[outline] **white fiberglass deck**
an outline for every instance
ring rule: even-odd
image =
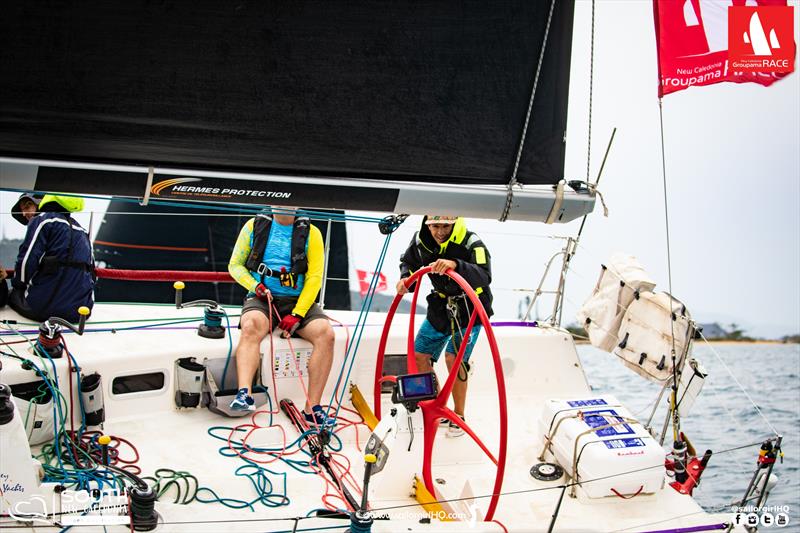
[[[250,424],[250,416],[238,419],[224,418],[205,409],[175,409],[173,368],[177,358],[218,359],[227,357],[230,339],[210,340],[197,336],[194,323],[130,330],[122,328],[144,324],[125,320],[199,318],[203,310],[156,306],[98,304],[82,338],[70,333],[64,336],[84,375],[95,371],[102,374],[107,418],[102,432],[130,440],[138,449],[143,477],[162,467],[194,473],[201,486],[213,489],[220,497],[251,501],[259,496],[249,480],[234,473],[245,461],[218,453],[227,443],[209,436],[209,427]],[[509,445],[502,495],[495,518],[510,531],[547,530],[558,502],[564,481],[539,482],[529,474],[543,447],[543,436],[537,430],[537,422],[545,399],[586,397],[591,395],[571,337],[565,331],[518,325],[500,325],[496,330],[508,395]],[[469,523],[474,510],[483,517],[489,498],[464,499],[491,494],[496,469],[469,437],[447,438],[442,427],[435,442],[432,471],[438,498],[451,501],[443,506],[464,519],[460,522],[420,521],[427,515],[412,496],[414,475],[420,475],[422,466],[402,451],[390,455],[386,469],[373,477],[370,507],[390,519],[376,520],[372,531],[503,531],[496,523]],[[275,494],[283,494],[283,472],[289,504],[271,508],[255,503],[252,510],[227,508],[218,503],[175,505],[167,494],[156,506],[163,522],[157,531],[217,531],[234,520],[236,531],[301,531],[316,528],[345,528],[349,521],[331,518],[292,520],[322,507],[326,482],[319,476],[299,472],[276,460],[263,466],[277,473],[270,476]],[[680,495],[667,484],[658,492],[629,499],[563,496],[555,531],[659,530],[724,522],[726,517],[705,514],[691,497]],[[496,386],[488,346],[483,334],[472,358],[476,368],[470,382],[467,405],[467,422],[496,454],[499,428]],[[386,315],[371,312],[349,379],[372,405],[376,349]],[[354,477],[360,486],[363,475],[363,447],[370,433],[365,425],[347,427],[338,431]],[[279,447],[298,438],[298,433],[283,413],[274,414],[275,427],[256,429],[248,439],[250,446]],[[167,378],[161,390],[113,395],[110,386],[116,376],[163,371]],[[275,376],[274,385],[268,364],[262,376],[277,408],[277,399],[290,398],[300,407],[305,401],[298,377]],[[409,318],[399,314],[394,321],[386,353],[405,354]],[[346,328],[337,325],[334,364],[323,401],[330,399],[344,357]],[[4,356],[0,382],[23,383],[36,377],[21,368],[18,360]],[[329,315],[349,327],[351,336],[357,313],[331,311]],[[62,391],[67,394],[67,360],[56,360]],[[238,339],[237,318],[231,318],[233,347]],[[268,414],[255,415],[256,425],[268,426]],[[287,349],[286,341],[274,336],[274,350]],[[310,346],[300,339],[292,339],[293,349],[301,350]],[[1,310],[0,319],[18,318],[10,310]],[[383,413],[392,407],[388,394],[383,396]],[[14,344],[13,349],[26,358],[24,344]],[[345,392],[343,406],[351,409],[349,392]],[[266,340],[261,346],[269,358],[270,343]],[[436,370],[444,380],[444,363]],[[420,429],[415,436],[420,446],[423,438]],[[18,325],[20,330],[33,330],[34,326]],[[231,431],[217,430],[215,434],[227,436]],[[122,526],[109,526],[109,531],[122,530]]]

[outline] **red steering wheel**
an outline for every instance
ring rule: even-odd
[[[499,452],[496,457],[466,423],[445,405],[450,395],[468,343],[462,342],[455,360],[445,382],[435,399],[420,402],[424,423],[423,480],[430,493],[435,495],[431,467],[431,460],[433,447],[440,419],[445,418],[461,427],[496,465],[496,476],[491,500],[485,518],[486,522],[492,520],[500,495],[505,469],[507,445],[507,409],[505,385],[497,343],[488,317],[477,295],[468,283],[455,270],[448,270],[445,274],[454,280],[466,294],[473,306],[473,311],[462,339],[469,339],[477,317],[485,329],[491,351],[495,370],[499,405],[500,425]],[[397,293],[388,311],[377,354],[374,390],[374,414],[380,421],[381,415],[381,382],[386,381],[396,381],[396,376],[382,376],[383,363],[388,335],[395,312],[403,296]],[[417,373],[417,367],[414,347],[415,327],[415,310],[420,290],[416,290],[413,294],[409,324],[407,350],[407,368],[409,373]],[[430,273],[432,267],[423,267],[404,281],[407,287],[421,280],[422,276]]]

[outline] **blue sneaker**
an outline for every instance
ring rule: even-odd
[[[239,389],[234,400],[230,403],[229,408],[234,411],[255,411],[255,403],[253,398],[248,393],[248,389],[244,388]]]
[[[336,425],[336,419],[332,417],[326,417],[324,410],[318,405],[312,406],[312,412],[311,414],[301,411],[307,423],[312,426],[323,426],[332,427]]]

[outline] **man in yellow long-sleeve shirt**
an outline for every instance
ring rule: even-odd
[[[260,214],[246,222],[239,234],[228,267],[233,278],[248,291],[240,319],[241,335],[236,352],[236,362],[239,391],[229,407],[235,410],[253,411],[255,407],[250,389],[260,361],[259,346],[272,327],[280,329],[285,338],[296,332],[314,346],[308,364],[308,398],[303,413],[308,422],[319,425],[332,425],[335,421],[326,417],[319,404],[332,365],[334,333],[323,311],[315,302],[321,286],[324,266],[324,251],[321,233],[307,218],[286,214]]]

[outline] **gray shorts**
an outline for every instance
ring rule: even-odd
[[[273,329],[275,329],[280,321],[274,309],[270,310],[267,303],[253,296],[245,299],[241,314],[243,315],[247,312],[256,310],[262,312],[269,320],[271,314]],[[282,298],[274,297],[272,301],[273,305],[277,310],[281,317],[291,314],[297,302],[297,298]],[[310,322],[317,319],[327,319],[327,317],[317,303],[313,303],[307,312],[304,318],[301,319],[298,329],[302,329]]]

